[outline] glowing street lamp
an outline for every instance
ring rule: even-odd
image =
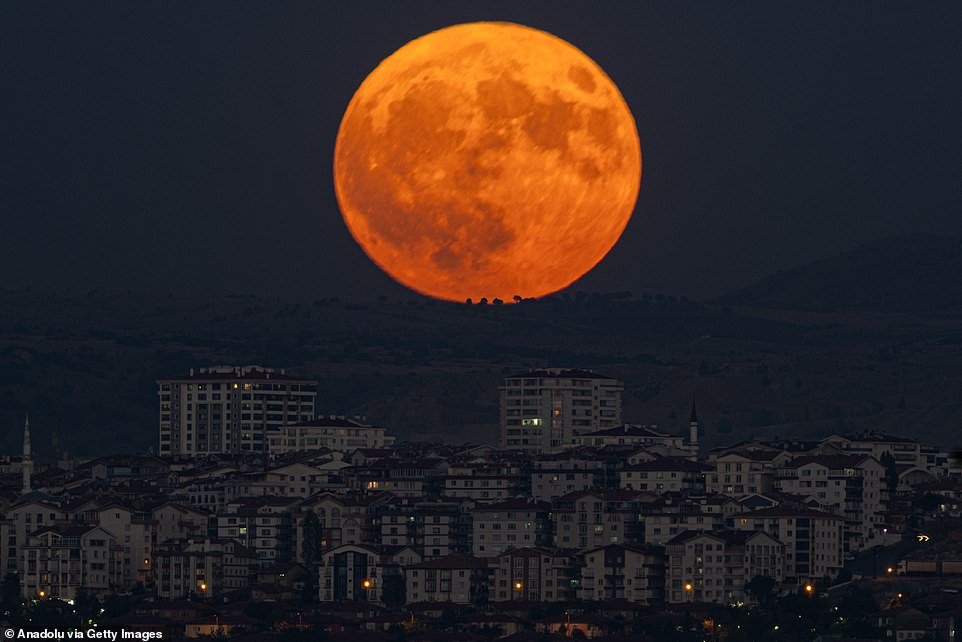
[[[522,590],[523,586],[524,585],[520,582],[516,582],[514,586],[515,589],[519,591]]]
[[[813,593],[814,589],[813,585],[809,584],[808,583],[805,587],[805,589],[806,593],[810,595]]]
[[[370,579],[367,579],[363,580],[362,585],[364,589],[370,589],[372,585],[372,583]]]
[[[894,570],[893,567],[887,567],[887,572],[888,574],[892,574]]]

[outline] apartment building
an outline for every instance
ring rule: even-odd
[[[711,493],[718,493],[736,497],[751,494],[757,494],[769,492],[774,488],[777,469],[781,467],[791,459],[791,455],[782,450],[765,448],[741,448],[728,451],[709,458],[708,465],[714,469],[706,474],[706,490]]]
[[[414,547],[423,553],[424,559],[433,559],[454,554],[467,554],[472,551],[472,515],[469,511],[474,502],[454,502],[442,500],[437,502],[423,502],[415,504],[413,512],[414,522]]]
[[[158,380],[159,418],[159,455],[190,456],[225,453],[266,453],[268,448],[267,435],[284,425],[307,422],[314,418],[317,382],[288,375],[284,371],[257,366],[223,367],[192,369],[186,377]]]
[[[501,446],[533,453],[552,453],[573,446],[578,435],[622,425],[621,412],[624,384],[619,380],[584,370],[545,369],[533,370],[506,378],[503,385],[499,387]]]
[[[103,596],[124,590],[126,574],[123,549],[113,534],[98,526],[58,526],[44,526],[31,533],[20,549],[22,561],[21,589],[26,597],[51,597],[63,599],[76,599],[83,593]]]
[[[103,506],[98,510],[95,524],[114,534],[118,545],[123,550],[123,565],[126,574],[124,579],[127,585],[131,586],[138,582],[146,582],[151,576],[152,543],[156,540],[156,524],[150,516],[136,511],[122,504],[113,503]]]
[[[539,547],[510,549],[500,554],[492,571],[489,597],[490,601],[540,601],[544,602],[563,601],[572,601],[576,598],[577,576],[577,560],[572,551],[564,551]]]
[[[55,502],[53,497],[34,491],[28,494],[21,497],[7,509],[3,519],[0,523],[0,540],[4,544],[0,550],[0,562],[5,574],[24,574],[23,558],[20,554],[21,548],[28,542],[27,535],[45,527],[65,524],[65,514]]]
[[[894,436],[872,431],[867,431],[861,433],[846,435],[832,435],[823,439],[820,443],[834,447],[849,455],[859,455],[871,457],[877,460],[881,460],[884,453],[890,453],[898,466],[914,466],[922,468],[927,468],[929,464],[928,459],[923,452],[920,442],[909,438]]]
[[[888,492],[885,480],[885,468],[873,457],[866,455],[838,455],[834,456],[809,456],[799,457],[786,464],[778,473],[778,489],[782,492],[814,499],[822,510],[841,516],[845,519],[845,552],[856,553],[878,543],[882,535],[885,517],[885,502]]]
[[[575,451],[541,456],[532,462],[533,468],[530,473],[530,496],[539,501],[550,501],[574,492],[583,491],[603,485],[606,477],[606,463],[588,452],[588,448]]]
[[[758,575],[770,577],[780,584],[784,580],[785,562],[785,545],[767,533],[748,531],[717,531],[713,532],[685,531],[666,542],[666,601],[670,603],[691,602],[725,604],[750,601],[744,586]]]
[[[522,463],[512,459],[501,459],[451,463],[447,472],[442,478],[443,486],[442,495],[451,498],[467,498],[485,502],[502,501],[529,494],[529,479],[527,469]]]
[[[663,548],[640,545],[619,545],[611,544],[585,551],[582,555],[581,576],[579,594],[579,599],[592,601],[621,599],[646,606],[664,601],[665,573],[665,559]]]
[[[395,438],[387,434],[386,428],[362,423],[361,418],[350,418],[332,415],[293,423],[269,430],[267,434],[267,445],[269,454],[274,457],[294,452],[316,450],[324,448],[336,451],[347,452],[363,448],[385,448],[393,445]]]
[[[232,591],[249,588],[259,565],[257,552],[233,539],[201,538],[181,541],[169,541],[156,547],[154,551],[156,592],[158,596],[165,599],[212,599]]]
[[[408,603],[429,602],[449,602],[457,604],[476,604],[487,600],[488,588],[487,584],[488,576],[487,562],[483,559],[467,556],[454,555],[421,562],[405,568],[406,598]]]
[[[704,493],[706,484],[705,479],[707,474],[713,470],[710,466],[679,457],[660,457],[624,467],[619,471],[619,487],[627,490],[648,491],[656,493],[679,492],[687,492]]]
[[[572,493],[558,498],[553,504],[551,515],[554,544],[560,548],[570,548],[585,549],[614,544],[632,543],[641,541],[644,524],[641,518],[642,511],[641,502],[644,496],[632,491],[606,490],[591,490]]]
[[[293,558],[293,541],[292,530],[293,512],[297,506],[296,500],[280,497],[239,498],[228,505],[228,511],[215,517],[217,538],[235,540],[254,552],[259,566],[263,568],[279,563],[290,562]]]
[[[690,439],[684,436],[672,435],[658,430],[656,426],[625,424],[610,428],[578,434],[573,438],[574,446],[588,446],[596,448],[601,448],[609,446],[632,446],[648,449],[662,456],[688,456],[697,452],[697,443],[693,451]]]
[[[550,543],[550,517],[551,505],[545,502],[528,501],[525,497],[502,502],[476,505],[471,512],[473,523],[473,552],[476,557],[495,557],[507,550],[514,548],[524,548],[542,546]]]
[[[151,518],[155,525],[157,542],[161,543],[172,540],[208,537],[212,514],[207,510],[174,502],[166,502],[155,507],[151,512]]]
[[[828,513],[808,509],[785,506],[776,507],[739,514],[728,520],[735,530],[764,531],[785,545],[785,581],[801,585],[827,577],[834,578],[842,568],[844,560],[843,546],[844,521],[842,517]]]
[[[338,601],[366,601],[378,604],[383,603],[383,594],[385,587],[384,567],[381,563],[381,553],[371,546],[352,544],[347,544],[324,553],[319,571],[319,597],[321,602]]]

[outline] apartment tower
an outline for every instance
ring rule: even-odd
[[[193,370],[184,378],[158,380],[160,438],[159,455],[188,456],[211,454],[226,454],[265,453],[267,449],[267,433],[283,425],[309,421],[314,418],[317,382],[288,375],[283,371],[257,366],[233,367],[224,366]]]
[[[500,434],[503,447],[538,453],[553,453],[572,446],[576,435],[621,425],[622,394],[625,386],[621,381],[586,370],[566,369],[538,369],[508,377],[499,389],[500,403]]]

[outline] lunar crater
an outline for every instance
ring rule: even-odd
[[[579,65],[575,65],[568,68],[568,77],[583,91],[590,94],[594,92],[596,85],[594,80],[589,70]]]

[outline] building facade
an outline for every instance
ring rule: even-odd
[[[405,568],[406,590],[407,603],[430,602],[451,602],[457,604],[476,604],[487,600],[488,573],[486,560],[466,556],[454,555],[426,561]]]
[[[545,369],[533,370],[507,378],[499,389],[501,445],[508,448],[538,453],[553,453],[572,446],[577,435],[622,425],[621,413],[624,385],[621,381],[585,370]]]
[[[785,582],[801,585],[825,578],[836,578],[843,565],[843,542],[844,520],[839,516],[818,511],[780,507],[759,510],[734,516],[730,522],[736,530],[764,531],[785,545]]]
[[[583,558],[579,599],[593,601],[622,599],[631,602],[649,605],[663,601],[665,574],[664,552],[662,548],[636,545],[617,545],[613,544],[585,551]]]
[[[472,510],[473,526],[473,552],[476,557],[494,557],[509,549],[516,548],[541,546],[550,543],[549,516],[552,506],[546,502],[532,502],[522,498],[491,504],[479,504]]]
[[[783,582],[785,569],[784,544],[765,532],[736,531],[701,532],[685,531],[668,542],[665,548],[667,560],[666,601],[670,603],[689,602],[727,604],[749,601],[745,585],[757,576],[770,577],[778,583]]]
[[[362,448],[383,448],[393,445],[395,437],[386,435],[386,428],[364,424],[358,419],[352,419],[341,416],[328,416],[290,424],[270,430],[267,434],[268,451],[272,457],[293,452],[315,450],[325,448],[336,451],[347,452]]]
[[[537,547],[507,550],[498,557],[489,589],[489,599],[493,601],[532,601],[536,602],[571,601],[576,598],[576,579],[577,561],[570,551],[563,551]]]
[[[268,446],[267,435],[284,425],[311,421],[314,417],[317,382],[288,375],[283,371],[255,366],[192,369],[187,377],[158,380],[159,416],[159,455],[188,456],[213,454],[264,453]]]
[[[886,489],[884,480],[885,468],[875,458],[865,455],[839,455],[835,456],[815,456],[797,457],[778,472],[778,487],[782,492],[814,499],[822,510],[845,517],[845,552],[856,553],[878,543],[884,527]]]

